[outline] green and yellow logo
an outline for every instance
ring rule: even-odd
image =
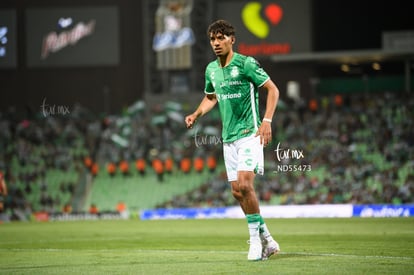
[[[269,34],[270,30],[270,24],[275,26],[279,24],[283,16],[283,9],[278,5],[274,3],[271,3],[265,6],[264,10],[264,14],[266,18],[262,18],[262,13],[261,15],[262,7],[262,3],[258,2],[249,2],[242,8],[242,20],[247,29],[254,35],[259,38],[262,39],[266,38]]]

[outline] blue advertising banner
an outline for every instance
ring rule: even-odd
[[[414,216],[414,205],[353,205],[353,216],[356,217],[407,217]]]
[[[205,218],[224,218],[228,217],[227,212],[227,208],[187,208],[165,209],[161,209],[145,210],[141,212],[141,220],[167,219],[193,219],[200,218],[198,219]]]
[[[0,10],[0,68],[15,68],[17,65],[17,34],[16,11],[11,9],[7,9],[3,10]]]
[[[414,216],[414,204],[410,205],[363,205],[341,204],[332,204],[328,205],[323,204],[319,205],[285,205],[261,206],[261,213],[264,218],[340,218],[363,217],[410,217]],[[144,220],[165,219],[198,219],[221,218],[245,218],[245,216],[239,207],[235,206],[233,207],[211,208],[184,208],[162,209],[149,209],[141,211],[140,215],[140,219]]]

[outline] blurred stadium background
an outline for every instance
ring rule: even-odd
[[[211,111],[191,132],[184,127],[184,116],[195,108],[203,95],[204,67],[213,59],[205,29],[215,19],[226,18],[237,27],[236,51],[256,57],[279,87],[281,96],[273,125],[274,141],[266,149],[266,176],[257,178],[257,191],[263,206],[300,205],[409,205],[414,203],[414,100],[413,93],[414,21],[406,0],[372,2],[313,0],[244,1],[222,0],[123,0],[56,0],[1,0],[0,8],[0,170],[4,173],[9,193],[4,199],[5,209],[1,215],[1,220],[49,219],[64,214],[72,216],[97,213],[117,216],[126,209],[129,215],[138,215],[143,209],[212,208],[236,206],[226,182],[221,155],[220,122],[217,110]],[[301,157],[279,160],[276,152],[301,151]]]

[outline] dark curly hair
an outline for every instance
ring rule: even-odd
[[[229,36],[234,36],[235,34],[235,29],[228,21],[220,19],[215,21],[208,27],[207,34],[209,37],[211,34],[215,35],[219,33]]]

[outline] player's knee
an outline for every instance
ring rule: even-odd
[[[247,176],[248,177],[241,177],[238,182],[239,191],[241,196],[245,196],[245,194],[247,194],[253,191],[254,191],[253,184],[253,179]]]
[[[239,192],[241,197],[247,196],[245,195],[248,194],[254,191],[253,187],[251,186],[253,185],[246,183],[248,184],[241,184],[240,186],[240,190]]]
[[[232,190],[232,194],[235,199],[239,201],[241,200],[243,196],[242,197],[242,193],[238,190]]]

